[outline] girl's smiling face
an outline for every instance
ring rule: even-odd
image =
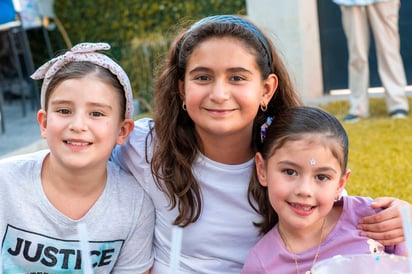
[[[109,158],[114,145],[123,143],[129,131],[130,119],[121,120],[122,111],[120,101],[120,96],[114,87],[106,83],[97,77],[91,75],[87,75],[81,78],[68,79],[63,81],[52,92],[48,101],[47,111],[41,109],[38,114],[38,120],[40,125],[42,137],[46,139],[54,157],[61,165],[72,168],[82,168],[105,164]]]
[[[310,229],[319,225],[329,213],[335,200],[343,189],[349,175],[349,171],[342,175],[341,165],[326,144],[320,135],[312,134],[305,135],[305,137],[295,141],[287,141],[270,156],[268,160],[264,161],[261,154],[257,153],[256,158],[256,162],[259,179],[262,185],[268,188],[269,199],[272,206],[279,216],[279,224],[284,230],[289,229],[299,229],[301,230]]]
[[[250,143],[253,122],[260,105],[266,105],[269,101],[277,87],[277,78],[273,73],[266,80],[262,80],[262,75],[257,66],[254,54],[240,40],[230,37],[215,37],[206,40],[198,45],[194,50],[189,59],[186,67],[185,80],[179,82],[179,88],[183,101],[186,105],[188,114],[194,122],[199,137],[203,140],[210,138],[215,139],[216,137],[223,138],[230,136],[242,136],[245,142]]]

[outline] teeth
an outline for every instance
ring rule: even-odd
[[[87,146],[88,144],[89,143],[75,142],[67,141],[68,144],[76,146]]]
[[[298,208],[303,210],[308,211],[312,209],[312,206],[302,206],[295,204],[293,204],[293,207]]]

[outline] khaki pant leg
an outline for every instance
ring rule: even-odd
[[[396,109],[400,109],[409,110],[407,98],[405,93],[406,79],[402,58],[400,52],[400,40],[398,26],[400,2],[399,0],[390,0],[388,1],[380,2],[376,4],[370,5],[365,8],[369,19],[371,28],[373,32],[377,55],[379,76],[385,89],[385,93],[388,113]]]
[[[341,10],[343,29],[347,40],[348,52],[349,56],[348,65],[349,88],[351,92],[350,97],[350,109],[348,113],[365,117],[369,116],[368,88],[369,86],[369,70],[368,55],[370,44],[370,38],[368,22],[364,7],[358,6],[340,6]]]

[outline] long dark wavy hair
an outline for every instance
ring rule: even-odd
[[[154,101],[155,105],[153,118],[154,122],[154,127],[152,131],[152,137],[156,133],[154,150],[151,162],[151,170],[155,181],[158,187],[168,195],[171,208],[178,207],[179,213],[173,224],[184,226],[196,221],[200,216],[202,205],[201,188],[192,171],[192,166],[201,146],[200,141],[195,130],[194,123],[186,111],[182,109],[182,101],[179,91],[178,84],[179,80],[184,80],[187,62],[196,47],[203,42],[214,37],[231,37],[237,39],[250,49],[254,55],[263,79],[266,79],[272,72],[278,76],[278,89],[268,105],[265,113],[259,110],[255,119],[251,148],[255,152],[255,142],[260,139],[258,130],[268,115],[273,116],[284,109],[294,106],[301,105],[300,99],[292,84],[291,80],[280,55],[266,35],[258,29],[255,25],[245,18],[240,16],[215,16],[214,20],[202,20],[177,36],[170,48],[168,56],[162,67],[154,88]],[[223,18],[230,20],[219,20]]]

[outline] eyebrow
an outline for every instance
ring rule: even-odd
[[[328,166],[323,166],[319,167],[316,167],[316,171],[319,172],[331,171],[335,173],[335,174],[339,173],[333,168]],[[295,168],[301,168],[301,166],[293,162],[286,160],[282,161],[280,161],[276,164],[278,165],[280,165],[284,164],[293,166]]]
[[[50,104],[54,105],[61,104],[72,104],[72,101],[68,100],[50,100]]]
[[[91,105],[89,106],[104,108],[112,110],[113,108],[111,104],[107,104],[103,103],[91,102],[93,103],[87,103],[88,106]]]
[[[227,69],[228,72],[245,72],[249,74],[251,74],[253,73],[249,70],[242,67],[235,67]],[[190,74],[198,72],[204,72],[202,71],[211,72],[212,70],[212,69],[205,67],[203,67],[199,66],[201,67],[196,67],[187,73],[189,73]]]
[[[112,110],[112,105],[103,103],[94,102],[90,102],[86,104],[89,106],[95,107],[106,108]],[[66,104],[73,105],[74,103],[72,101],[68,100],[53,100],[49,103],[53,106],[57,105]]]

